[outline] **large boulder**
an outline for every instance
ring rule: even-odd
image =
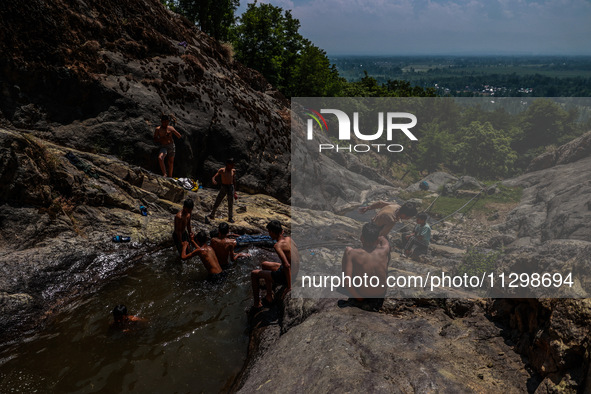
[[[591,198],[591,184],[589,180],[589,169],[591,165],[591,156],[572,163],[555,166],[547,169],[531,172],[503,182],[507,186],[520,186],[524,188],[521,202],[509,215],[504,228],[508,231],[515,231],[517,236],[528,240],[534,244],[553,239],[568,239],[591,240]]]
[[[571,163],[591,155],[591,131],[590,131],[580,137],[575,139],[568,143],[559,147],[556,149],[545,153],[535,158],[530,164],[527,169],[528,172],[536,171],[546,169],[556,165]]]
[[[487,392],[492,387],[499,391],[510,392],[522,391],[527,387],[529,376],[524,369],[524,363],[503,339],[501,329],[485,318],[479,306],[471,302],[449,303],[449,308],[421,308],[409,301],[388,301],[384,306],[384,313],[374,313],[351,307],[340,309],[336,300],[322,300],[303,307],[300,299],[287,300],[285,309],[290,327],[286,330],[270,328],[276,334],[269,337],[259,337],[266,345],[260,346],[255,354],[251,354],[247,372],[240,383],[240,392],[248,393],[263,389],[275,392],[327,392],[359,390],[378,393],[439,391],[454,392]],[[299,315],[300,324],[293,326],[294,315]]]
[[[400,192],[400,188],[395,187],[375,170],[365,165],[360,161],[355,153],[343,152],[318,153],[318,147],[305,139],[305,133],[304,122],[294,114],[293,120],[292,149],[290,168],[293,174],[291,178],[292,192],[291,204],[299,207],[343,213],[366,202],[381,199],[393,201],[395,196]],[[332,142],[326,137],[321,135],[317,136],[319,143],[328,143]]]

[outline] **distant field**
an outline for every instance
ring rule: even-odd
[[[364,77],[365,73],[383,83],[389,80],[405,80],[424,87],[438,87],[442,92],[453,95],[457,93],[478,95],[486,84],[498,88],[494,95],[510,95],[523,92],[518,89],[528,88],[527,94],[534,96],[575,96],[586,97],[591,96],[591,57],[414,57],[344,57],[331,57],[341,76],[351,82],[357,81]],[[469,86],[468,92],[465,86]]]
[[[524,75],[539,74],[544,76],[561,78],[576,77],[591,78],[591,70],[573,70],[551,69],[543,65],[497,66],[494,65],[481,67],[475,66],[459,68],[455,67],[436,65],[413,64],[402,69],[403,73],[407,73],[412,74],[414,68],[414,73],[429,73],[434,76],[465,75],[485,75],[496,74],[511,75],[509,74]]]

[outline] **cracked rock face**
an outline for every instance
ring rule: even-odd
[[[591,228],[589,224],[591,220],[591,189],[590,172],[591,164],[591,131],[552,152],[543,155],[535,159],[533,163],[537,163],[550,154],[556,155],[556,159],[547,167],[535,165],[531,168],[536,170],[503,182],[509,186],[522,186],[524,190],[522,200],[518,207],[510,214],[504,228],[509,231],[516,231],[518,237],[522,239],[521,244],[531,243],[535,245],[549,240],[560,239],[570,239],[586,241],[591,241]]]

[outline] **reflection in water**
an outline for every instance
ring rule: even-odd
[[[273,258],[274,253],[257,249],[246,251],[253,255],[252,259],[235,265],[224,282],[214,285],[205,281],[206,272],[198,258],[181,263],[172,251],[162,252],[145,257],[124,276],[111,281],[95,293],[82,296],[54,315],[44,329],[16,343],[7,345],[0,349],[0,392],[121,392],[217,392],[230,385],[245,361],[248,342],[246,309],[251,305],[250,271],[264,259]],[[111,312],[114,306],[122,303],[127,305],[129,313],[149,319],[149,327],[126,333],[110,330]]]

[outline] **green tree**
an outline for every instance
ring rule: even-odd
[[[441,165],[447,163],[452,153],[453,146],[450,135],[446,132],[440,129],[438,122],[434,122],[426,125],[421,128],[421,138],[417,148],[418,151],[416,164],[419,169],[428,171],[430,173],[438,170]]]
[[[526,111],[521,114],[517,122],[520,132],[514,134],[513,148],[520,153],[519,157],[516,163],[516,167],[524,169],[528,166],[532,159],[543,153],[548,146],[559,146],[575,138],[583,132],[580,126],[575,121],[578,115],[577,110],[567,111],[559,104],[549,99],[537,99],[530,104]]]
[[[517,151],[524,152],[530,149],[555,144],[562,144],[572,139],[577,136],[576,130],[573,125],[577,115],[576,111],[569,112],[563,109],[561,105],[549,99],[537,99],[530,104],[526,111],[523,112],[520,121],[520,125],[523,133],[522,139],[516,142],[515,146]]]
[[[239,4],[239,0],[161,0],[168,8],[187,17],[188,19],[199,26],[201,30],[218,40],[225,41],[229,40],[230,31],[235,22],[235,12]]]
[[[369,76],[367,71],[364,71],[364,76],[358,81],[345,84],[342,91],[343,95],[347,97],[436,97],[435,89],[430,88],[424,89],[419,86],[412,86],[410,82],[399,80],[388,80],[385,84],[381,84],[373,77]]]
[[[282,8],[267,4],[259,4],[255,3],[248,4],[247,9],[239,19],[239,24],[233,29],[232,39],[235,51],[235,58],[245,65],[261,72],[269,82],[287,95],[292,80],[293,68],[303,47],[304,39],[298,32],[300,24],[298,20],[293,18],[290,11],[283,12]]]
[[[429,88],[425,89],[419,86],[411,86],[410,82],[402,80],[388,80],[385,85],[388,93],[387,94],[388,96],[397,97],[436,97],[436,90],[433,88]]]
[[[513,172],[514,167],[514,163],[517,158],[517,153],[510,147],[511,138],[502,131],[494,129],[490,122],[483,123],[476,121],[462,129],[462,141],[458,146],[456,157],[457,159],[456,165],[462,169],[467,174],[487,179],[492,179],[506,176]]]
[[[339,77],[338,71],[334,65],[331,65],[325,51],[317,47],[307,40],[305,40],[303,49],[296,61],[292,79],[289,90],[292,96],[307,97],[334,97],[340,94],[343,79]]]

